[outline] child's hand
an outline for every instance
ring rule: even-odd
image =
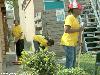
[[[77,42],[79,46],[82,46],[82,42],[80,41]]]

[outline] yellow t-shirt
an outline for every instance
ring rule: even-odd
[[[80,32],[69,33],[65,33],[65,31],[61,39],[61,45],[70,46],[76,46],[77,44],[79,33]],[[64,26],[67,25],[71,26],[72,30],[73,28],[77,29],[81,26],[80,25],[77,18],[76,18],[72,15],[68,15],[65,20],[65,22]]]
[[[44,36],[40,35],[34,35],[33,38],[33,40],[39,42],[41,46],[43,46],[48,47],[47,42],[47,41]]]
[[[16,25],[18,26],[13,26],[12,29],[12,33],[16,40],[17,39],[19,38],[20,39],[24,39],[23,34],[23,33],[22,29],[20,25]],[[22,37],[21,35],[22,32]]]

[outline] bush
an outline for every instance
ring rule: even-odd
[[[90,75],[86,73],[83,69],[79,68],[72,68],[70,69],[65,69],[59,70],[58,74],[56,75]]]
[[[65,69],[64,66],[63,66],[59,64],[57,64],[57,59],[55,57],[55,53],[54,52],[50,52],[46,50],[41,50],[41,51],[35,54],[33,53],[28,53],[27,51],[23,51],[22,54],[22,60],[21,58],[22,62],[22,66],[21,69],[18,73],[18,75],[89,75],[87,74],[86,74],[84,70],[79,68]]]
[[[22,71],[27,74],[28,72],[28,75],[29,75],[29,73],[33,75],[56,75],[58,70],[58,64],[56,62],[55,53],[53,52],[49,52],[46,50],[41,50],[41,51],[35,54],[33,53],[29,53],[25,51],[22,52],[22,60],[21,58],[22,62],[22,65],[21,70],[19,73],[23,73],[21,72]]]

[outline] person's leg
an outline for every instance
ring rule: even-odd
[[[76,61],[76,47],[72,47],[75,49],[73,49],[74,51],[74,55],[73,66],[75,69]]]
[[[76,60],[75,53],[75,47],[69,46],[64,46],[64,48],[66,56],[66,68],[70,68],[74,67],[75,61]]]
[[[16,50],[17,62],[19,59],[19,54],[20,46],[19,48],[20,43],[19,45],[19,39],[16,43]]]
[[[20,66],[21,62],[21,59],[20,61],[21,55],[22,50],[23,52],[24,46],[24,39],[19,39],[16,44],[16,49],[17,47],[16,51],[17,57],[17,62],[14,64],[19,64]]]
[[[38,42],[33,40],[35,51],[35,53],[40,51],[39,47],[40,47],[39,43]]]
[[[13,63],[17,65],[20,65],[21,63],[20,59],[19,59],[21,55],[21,48],[23,51],[24,46],[24,42],[23,45],[19,39],[16,43],[16,57],[17,55],[16,61],[12,62]]]
[[[20,49],[19,50],[19,58],[21,58],[22,52],[24,48],[24,39],[20,39],[19,42]]]

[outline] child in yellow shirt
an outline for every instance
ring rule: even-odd
[[[15,20],[14,21],[14,25],[12,29],[12,36],[14,37],[15,41],[16,49],[17,61],[15,61],[15,63],[19,63],[20,62],[19,59],[21,56],[21,52],[23,51],[24,47],[24,38],[22,29],[20,25],[19,26],[19,21]]]
[[[35,35],[34,34],[33,39],[35,50],[35,52],[39,52],[40,51],[40,47],[39,49],[40,46],[44,51],[44,49],[48,49],[48,47],[54,45],[54,40],[43,37],[45,36],[39,35]]]

